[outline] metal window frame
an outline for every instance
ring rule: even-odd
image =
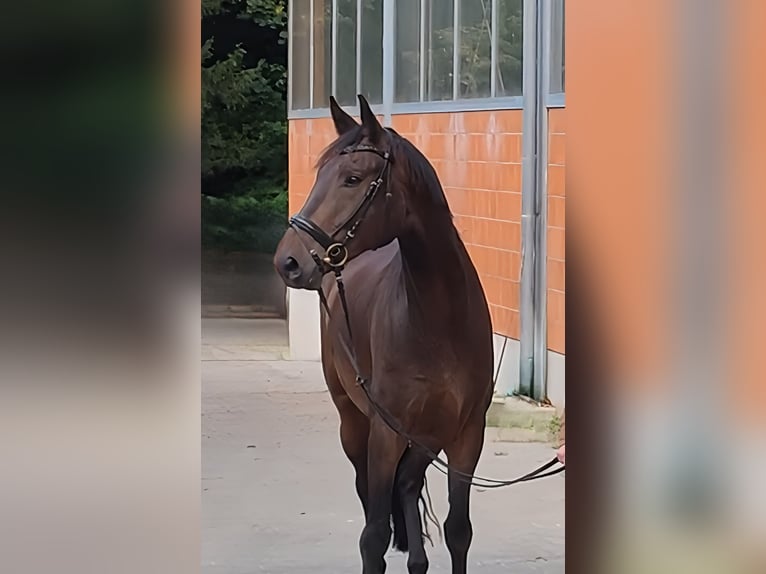
[[[357,0],[356,11],[356,33],[355,37],[356,43],[356,58],[355,62],[356,66],[356,92],[357,94],[361,93],[361,73],[362,69],[361,64],[362,42],[362,0]]]
[[[396,24],[395,19],[395,0],[383,0],[383,67],[382,104],[385,126],[391,126],[392,106],[395,94],[395,28]]]
[[[420,41],[419,45],[420,49],[419,60],[419,101],[421,102],[425,101],[425,96],[426,92],[425,88],[426,72],[426,38],[427,34],[426,21],[426,10],[427,0],[420,0]]]
[[[309,105],[313,110],[314,104],[314,80],[315,76],[314,61],[315,56],[314,37],[314,28],[315,24],[314,20],[315,16],[314,9],[315,0],[310,0],[309,20],[310,24],[309,39],[310,44],[309,49],[309,97]]]
[[[331,94],[337,97],[337,56],[338,52],[337,48],[338,34],[338,0],[332,0],[332,19],[331,26],[332,30],[331,35]]]
[[[394,50],[395,0],[384,0],[384,34],[383,57],[384,83],[383,104],[377,106],[390,122],[390,115],[402,114],[523,109],[524,96],[497,96],[498,18],[498,0],[491,0],[491,94],[489,98],[460,98],[459,89],[460,62],[459,57],[460,25],[460,0],[454,0],[453,9],[453,92],[451,100],[427,101],[428,29],[425,17],[427,0],[420,0],[420,102],[394,103],[394,87],[392,83],[395,76]],[[311,0],[309,4],[309,100],[310,108],[293,109],[293,73],[292,69],[294,6],[291,2],[288,8],[288,119],[320,118],[328,115],[328,107],[314,108],[314,31],[315,1]],[[542,43],[540,73],[550,74],[551,69],[552,15],[551,0],[537,0],[534,5],[542,14],[540,31],[546,35]],[[356,0],[356,91],[361,94],[362,58],[362,0]],[[331,94],[337,95],[337,73],[338,7],[337,0],[332,0],[333,9],[332,36],[332,77]],[[565,108],[565,93],[548,93],[546,87],[543,107],[548,108]],[[524,0],[524,14],[528,12],[529,0]],[[524,60],[529,47],[524,39]],[[550,86],[550,78],[546,78],[546,85]],[[389,97],[385,91],[391,92]]]
[[[498,61],[497,63],[498,47],[498,28],[497,24],[498,20],[497,5],[497,0],[491,0],[491,25],[490,68],[490,97],[496,97],[497,71]]]
[[[293,107],[293,89],[294,85],[293,76],[293,40],[294,10],[294,6],[293,2],[287,2],[288,14],[288,20],[287,25],[288,31],[287,52],[288,50],[287,79],[288,84],[287,95],[287,108],[289,112]]]
[[[522,124],[522,162],[521,251],[520,294],[519,312],[520,316],[520,337],[519,376],[517,392],[522,395],[533,397],[535,393],[534,369],[535,361],[535,343],[536,261],[537,194],[538,190],[537,175],[538,160],[537,156],[538,94],[538,8],[539,0],[523,0],[523,33],[522,94],[524,105]]]
[[[460,43],[460,0],[454,0],[453,11],[453,100],[458,101],[460,98]]]
[[[537,28],[540,35],[538,46],[540,60],[537,66],[539,72],[537,102],[538,111],[537,118],[537,189],[536,197],[537,223],[535,237],[536,255],[535,266],[535,298],[533,316],[534,325],[533,368],[533,398],[541,400],[547,397],[548,352],[547,307],[547,294],[548,288],[547,277],[548,179],[549,136],[548,117],[548,103],[550,96],[550,79],[552,68],[552,0],[538,0]]]

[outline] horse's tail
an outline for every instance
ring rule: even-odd
[[[427,478],[424,475],[424,485],[419,498],[421,505],[422,524],[424,529],[423,533],[423,537],[428,540],[433,547],[433,541],[430,535],[428,527],[429,522],[435,526],[441,543],[443,541],[443,537],[440,524],[433,507],[430,492],[428,488]],[[425,498],[423,495],[425,492]]]
[[[393,490],[392,505],[392,518],[393,540],[393,548],[404,553],[409,551],[407,531],[403,508],[402,507],[399,494],[399,489],[395,487]]]
[[[403,552],[408,552],[409,548],[408,540],[408,536],[404,513],[401,503],[400,491],[397,484],[393,490],[392,505],[392,509],[393,549]],[[421,522],[423,526],[422,536],[426,540],[433,546],[433,541],[429,531],[428,524],[429,522],[435,526],[439,535],[441,541],[442,535],[440,524],[433,508],[430,494],[425,476],[423,478],[423,486],[419,498],[419,509],[421,516]]]

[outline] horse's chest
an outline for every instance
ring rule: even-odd
[[[434,340],[421,340],[417,341],[409,340],[403,338],[378,357],[378,363],[382,365],[390,372],[397,372],[404,376],[438,380],[450,380],[461,377],[465,371],[466,363],[471,361],[468,357],[461,357],[459,350],[447,342]]]

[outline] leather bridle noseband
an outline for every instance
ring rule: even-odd
[[[372,408],[389,428],[408,442],[408,447],[417,447],[430,459],[435,468],[446,474],[451,471],[458,480],[485,489],[501,487],[554,475],[566,470],[564,466],[552,471],[545,472],[559,461],[555,458],[530,473],[513,480],[499,480],[484,478],[460,471],[451,466],[436,453],[405,431],[393,415],[373,398],[369,390],[370,377],[363,377],[358,362],[354,344],[345,288],[342,278],[342,272],[348,262],[349,255],[348,243],[354,239],[358,230],[383,184],[391,163],[390,151],[381,151],[371,145],[360,144],[342,149],[340,155],[362,152],[374,153],[384,159],[384,164],[377,177],[369,185],[361,202],[346,220],[331,233],[327,233],[310,219],[298,214],[289,219],[289,225],[300,236],[300,232],[306,233],[324,249],[325,253],[320,257],[316,250],[306,247],[315,263],[323,275],[332,270],[335,275],[339,297],[343,310],[351,348],[342,337],[337,337],[356,373],[356,383],[362,390]],[[320,284],[318,291],[321,303],[330,319],[331,315],[327,299]],[[336,241],[336,236],[346,229],[345,235],[341,241]],[[385,196],[390,197],[390,191]]]

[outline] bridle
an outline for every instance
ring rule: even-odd
[[[340,155],[364,152],[374,153],[384,159],[384,164],[378,175],[369,185],[364,196],[357,207],[346,220],[331,233],[327,233],[310,219],[300,214],[294,216],[288,221],[291,228],[305,232],[326,251],[321,258],[314,249],[309,250],[314,261],[321,270],[329,269],[335,272],[336,276],[340,274],[348,261],[348,243],[353,240],[358,229],[364,220],[383,183],[390,166],[390,151],[381,151],[371,145],[361,144],[347,147],[341,151]],[[346,228],[345,236],[340,242],[335,239]]]
[[[347,219],[331,233],[327,233],[310,219],[298,213],[289,220],[289,226],[297,232],[300,238],[300,232],[306,233],[324,249],[324,255],[320,256],[315,249],[306,247],[319,270],[325,273],[332,271],[335,275],[339,296],[343,310],[351,348],[347,344],[343,338],[338,338],[356,373],[356,383],[363,391],[371,407],[391,430],[406,440],[409,448],[416,447],[423,451],[435,468],[445,474],[452,472],[458,480],[484,489],[497,488],[554,475],[566,470],[564,465],[555,470],[545,472],[559,461],[556,457],[528,474],[512,480],[499,480],[484,478],[460,471],[451,466],[436,453],[405,431],[393,415],[372,397],[369,387],[372,378],[363,376],[359,367],[354,344],[345,288],[342,277],[342,272],[348,262],[348,245],[355,237],[379,191],[383,185],[391,163],[391,151],[382,151],[371,145],[359,144],[342,149],[341,155],[362,152],[374,153],[384,159],[384,164],[378,175],[369,185],[360,203]],[[321,303],[329,319],[331,315],[327,299],[320,284],[318,291]],[[335,238],[345,229],[345,234],[341,242]],[[386,197],[392,196],[387,190]]]

